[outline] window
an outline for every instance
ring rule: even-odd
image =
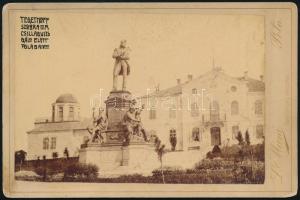
[[[192,140],[195,141],[200,141],[201,140],[200,129],[198,127],[194,127],[192,130]]]
[[[47,137],[48,138],[44,138],[43,141],[43,149],[46,149],[44,150],[49,149],[49,138]]]
[[[52,137],[51,140],[51,144],[50,148],[52,149],[56,149],[56,137]]]
[[[191,115],[192,117],[196,117],[199,116],[199,109],[197,103],[192,103],[191,106]]]
[[[255,100],[255,114],[260,115],[263,113],[263,109],[262,102],[261,100],[257,100],[256,102]]]
[[[237,101],[233,101],[231,104],[231,115],[235,115],[239,114],[239,105]]]
[[[217,101],[213,101],[210,105],[210,117],[211,121],[215,121],[219,120],[219,105]]]
[[[264,134],[264,130],[262,129],[264,129],[263,125],[257,125],[256,128],[256,137],[259,138],[263,138]]]
[[[69,119],[72,120],[74,119],[74,107],[70,107],[69,110]]]
[[[154,107],[152,107],[151,109],[150,107],[149,115],[149,119],[156,119],[156,111]]]
[[[59,107],[58,114],[59,121],[62,121],[63,119],[63,107]]]
[[[52,106],[52,121],[56,120],[55,119],[55,106]]]
[[[195,88],[192,89],[192,94],[197,94],[197,89]]]
[[[173,105],[169,108],[169,118],[173,118],[172,119],[176,118],[176,107],[177,106]]]
[[[54,152],[53,151],[52,156],[53,159],[58,158],[58,152]]]
[[[237,88],[236,86],[231,86],[231,90],[232,92],[236,92]]]
[[[239,126],[232,126],[232,139],[236,139],[237,136],[239,131]]]

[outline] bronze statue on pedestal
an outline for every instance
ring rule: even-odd
[[[115,60],[114,68],[113,73],[113,91],[116,91],[117,89],[117,79],[119,75],[123,76],[123,80],[122,89],[124,92],[126,89],[126,85],[127,77],[130,73],[130,66],[128,62],[130,49],[129,47],[126,47],[126,40],[122,40],[120,44],[119,48],[114,49],[113,56],[112,56]]]

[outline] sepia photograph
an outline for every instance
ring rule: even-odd
[[[297,8],[292,3],[262,4],[187,4],[77,4],[33,4],[7,4],[3,11],[4,43],[4,115],[5,119],[3,156],[4,194],[11,197],[48,197],[153,196],[291,196],[297,193],[297,117],[296,101],[297,61],[296,50]]]

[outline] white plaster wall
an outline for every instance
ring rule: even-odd
[[[79,145],[74,142],[73,130],[69,130],[71,131],[57,131],[51,132],[29,133],[28,136],[28,151],[27,158],[28,160],[37,159],[38,155],[42,160],[43,155],[47,155],[46,156],[47,159],[52,158],[52,153],[54,152],[58,152],[58,157],[63,157],[63,153],[65,148],[67,147],[69,151],[69,157],[73,156],[76,151]],[[46,137],[50,138],[49,139],[49,149],[43,149],[43,139]],[[51,137],[56,137],[56,148],[54,149],[50,149],[51,145]]]

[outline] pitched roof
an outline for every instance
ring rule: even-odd
[[[213,70],[203,74],[192,80],[193,81],[198,79],[198,80],[208,76],[211,74],[222,74],[226,76],[231,78],[233,80],[241,81],[246,82],[248,89],[249,92],[255,92],[264,91],[265,89],[265,83],[262,81],[251,78],[250,77],[246,79],[243,77],[232,77],[226,74],[221,70],[215,71]],[[182,92],[182,88],[184,85],[189,83],[189,81],[187,81],[187,82],[179,84],[175,86],[171,87],[158,91],[152,93],[147,95],[142,96],[139,98],[154,97],[159,97],[172,96],[183,93]]]
[[[182,92],[182,85],[184,85],[184,82],[183,84],[179,84],[175,86],[161,90],[157,91],[147,95],[142,96],[139,98],[152,97],[156,97],[173,96],[179,94],[183,93]]]
[[[34,128],[31,130],[26,133],[42,132],[55,131],[74,130],[83,130],[92,125],[92,119],[90,118],[86,118],[81,121],[77,121],[61,122],[52,122],[40,123],[36,123]]]

